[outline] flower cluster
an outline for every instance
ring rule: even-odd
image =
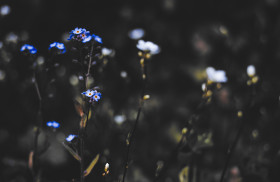
[[[87,29],[79,28],[78,27],[76,28],[70,32],[70,38],[69,36],[68,40],[74,39],[72,40],[76,40],[83,43],[86,43],[92,40],[93,38],[96,42],[101,43],[102,43],[102,39],[98,36],[93,34],[91,35],[89,31],[85,30]]]
[[[55,48],[59,50],[61,52],[58,52],[62,54],[66,52],[66,51],[65,47],[63,43],[55,42],[53,43],[51,43],[49,47],[49,51],[50,50],[53,48]]]
[[[59,128],[60,126],[61,125],[57,122],[55,121],[49,121],[46,123],[48,127]]]
[[[220,83],[227,82],[227,79],[225,71],[221,70],[216,70],[212,67],[208,67],[206,70],[207,77],[210,82]]]
[[[96,91],[97,90],[93,90],[89,89],[87,91],[82,93],[84,95],[90,98],[90,102],[96,101],[97,102],[101,97],[101,93]]]
[[[22,52],[26,52],[32,54],[36,54],[37,53],[37,49],[33,46],[28,44],[26,44],[22,46],[20,50]]]

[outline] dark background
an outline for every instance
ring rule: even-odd
[[[5,43],[0,51],[0,68],[5,74],[5,78],[0,81],[0,160],[0,181],[26,182],[32,180],[27,164],[29,152],[32,148],[33,128],[36,124],[36,115],[39,103],[31,80],[30,59],[19,52],[21,46],[26,43],[34,45],[38,50],[38,54],[32,60],[40,56],[44,57],[46,64],[52,60],[60,63],[45,77],[38,81],[44,97],[43,110],[45,121],[54,120],[61,122],[61,128],[54,132],[44,125],[40,139],[42,147],[45,141],[50,142],[50,147],[41,157],[42,181],[69,181],[79,178],[79,163],[61,146],[61,139],[71,133],[77,134],[79,125],[79,117],[76,113],[73,102],[74,98],[84,90],[83,83],[73,86],[69,83],[69,78],[74,75],[78,76],[82,72],[72,60],[76,58],[70,42],[63,39],[63,35],[78,27],[84,28],[102,37],[104,46],[115,50],[115,55],[103,69],[93,68],[92,74],[95,78],[95,84],[102,88],[102,97],[87,130],[86,149],[87,164],[100,152],[102,158],[85,181],[117,181],[123,172],[125,152],[125,139],[134,122],[141,88],[141,75],[135,40],[131,40],[127,35],[130,30],[140,27],[146,31],[144,39],[152,41],[161,46],[161,53],[152,57],[148,64],[149,80],[147,93],[152,97],[145,104],[136,135],[136,140],[132,148],[132,163],[128,171],[127,181],[152,181],[158,161],[165,162],[179,140],[181,131],[199,104],[202,96],[201,85],[205,78],[201,72],[209,66],[225,70],[229,81],[213,95],[213,100],[199,115],[194,124],[194,138],[211,133],[211,143],[201,147],[197,139],[191,140],[199,149],[192,153],[187,149],[180,150],[177,157],[170,162],[169,167],[161,181],[179,181],[178,175],[182,169],[193,161],[197,170],[196,181],[218,181],[225,163],[227,150],[232,143],[240,125],[244,128],[230,163],[226,181],[234,181],[234,175],[241,177],[243,181],[278,181],[280,164],[280,129],[279,124],[280,60],[280,5],[278,0],[249,0],[245,1],[227,0],[212,1],[200,0],[149,0],[136,1],[44,0],[1,0],[0,5],[10,5],[11,11],[10,15],[0,17],[0,41]],[[67,50],[66,55],[51,57],[47,47],[54,41],[64,42]],[[246,67],[251,64],[255,65],[260,80],[254,87],[247,86]],[[110,162],[110,174],[105,179],[101,176],[105,162]],[[128,119],[120,125],[115,123],[114,116],[123,114]],[[239,109],[245,114],[241,121],[237,119],[236,114]],[[9,41],[8,37],[13,33],[18,37],[16,41]],[[126,71],[128,76],[124,79],[120,75],[120,71]],[[238,174],[234,174],[234,169],[238,169]],[[223,33],[221,28],[227,32]]]

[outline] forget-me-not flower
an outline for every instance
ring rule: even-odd
[[[87,91],[82,93],[84,95],[88,97],[92,97],[94,95],[94,91],[89,89]]]
[[[78,136],[76,135],[71,134],[67,136],[69,137],[66,138],[66,141],[70,142],[76,137]]]
[[[26,51],[30,53],[31,54],[36,54],[37,53],[37,49],[33,46],[28,44],[26,44],[22,46],[20,50],[22,52],[26,52]]]
[[[92,98],[93,100],[97,102],[101,97],[101,93],[96,91],[95,89],[94,94]]]
[[[102,45],[103,41],[102,43],[102,38],[98,36],[93,34],[92,36],[96,42],[101,43]]]
[[[87,91],[82,93],[84,95],[90,98],[89,102],[90,100],[90,102],[95,101],[97,102],[101,97],[101,93],[96,91],[97,90],[93,90],[89,89]]]
[[[60,52],[61,54],[62,52],[62,54],[66,52],[66,51],[65,47],[63,43],[55,42],[51,44],[50,43],[49,50],[53,48],[57,48]]]
[[[49,121],[46,123],[48,127],[59,128],[60,126],[61,125],[57,122],[55,121]]]

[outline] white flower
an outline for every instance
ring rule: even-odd
[[[10,6],[6,5],[5,5],[1,7],[0,10],[0,14],[4,16],[9,14],[10,12]]]
[[[103,56],[107,56],[111,55],[113,51],[111,50],[113,49],[104,48],[103,47],[101,51]]]
[[[146,42],[142,40],[139,40],[137,46],[137,48],[145,52],[150,52],[152,54],[157,54],[161,51],[160,50],[159,46],[155,44],[152,42],[148,41]]]
[[[19,38],[17,35],[12,32],[10,33],[6,36],[6,41],[10,43],[17,43],[17,42]]]
[[[247,68],[247,73],[249,77],[251,77],[255,76],[256,72],[254,65],[249,65]]]
[[[128,35],[130,38],[135,40],[140,39],[145,35],[145,31],[141,28],[137,28],[135,29],[134,29],[130,31],[129,31]]]
[[[118,124],[122,124],[126,119],[127,118],[123,115],[116,115],[114,118],[115,122]]]
[[[212,67],[208,67],[206,70],[207,76],[210,81],[217,82],[217,83],[222,82],[227,82],[227,79],[225,71],[221,70],[216,70]]]

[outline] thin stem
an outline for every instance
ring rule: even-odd
[[[94,41],[92,41],[92,43],[90,53],[89,62],[87,71],[85,83],[86,88],[87,90],[88,84],[88,80],[90,75],[90,71],[92,62],[92,57],[94,45]]]
[[[163,167],[158,173],[157,171],[155,175],[154,182],[155,182],[159,181],[164,175],[170,166],[173,160],[174,161],[176,159],[180,149],[184,143],[185,139],[189,136],[189,132],[186,134],[182,134],[180,141],[178,143],[174,149],[173,149],[168,158],[165,165]],[[187,127],[188,123],[188,121],[193,121],[200,113],[204,107],[207,102],[208,101],[204,99],[203,98],[197,107],[195,111],[190,117],[185,124],[185,127]],[[190,127],[189,129],[191,129]]]
[[[223,181],[225,177],[225,174],[229,165],[230,160],[232,156],[236,146],[239,140],[242,133],[243,127],[244,127],[244,123],[243,121],[240,125],[235,138],[231,146],[228,150],[227,152],[227,156],[224,168],[223,169],[222,174],[220,180],[220,182],[224,182]],[[249,102],[247,107],[249,108],[253,107],[253,106],[255,102],[254,98],[256,97],[256,93],[257,94],[255,85],[253,85],[252,90],[252,92],[250,102]]]
[[[123,175],[122,182],[125,182],[125,178],[127,173],[129,162],[129,158],[132,144],[134,140],[135,133],[138,125],[140,116],[143,106],[144,102],[143,98],[146,90],[147,82],[147,65],[143,62],[146,61],[142,57],[140,63],[142,60],[143,65],[141,65],[142,67],[142,71],[143,85],[140,97],[139,105],[137,114],[135,122],[133,127],[131,131],[129,132],[128,137],[126,143],[127,145],[124,170]]]
[[[37,181],[38,176],[37,172],[39,171],[38,151],[38,140],[40,132],[42,125],[42,98],[38,84],[35,73],[35,71],[34,70],[33,79],[34,85],[36,90],[39,102],[39,106],[37,116],[37,127],[35,133],[34,142],[33,165],[33,178],[34,182]]]
[[[84,130],[81,126],[80,133],[80,156],[81,160],[80,163],[80,182],[84,182]]]
[[[243,127],[243,123],[242,122],[239,128],[235,138],[234,141],[229,149],[228,148],[226,162],[224,167],[223,170],[220,180],[220,182],[223,182],[225,175],[226,172],[229,164],[230,158],[231,160],[232,155],[237,144],[241,135]]]

